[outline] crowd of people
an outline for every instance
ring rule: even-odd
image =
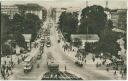
[[[121,76],[121,78],[125,78],[123,77],[126,76],[126,70],[127,72],[126,67],[122,66],[125,64],[123,62],[122,65],[119,65],[113,62],[109,63],[106,62],[106,60],[109,60],[104,58],[99,57],[100,59],[102,62],[97,62],[96,65],[97,68],[104,66],[105,66],[107,72],[110,72],[110,70],[114,70],[113,74],[116,75],[117,75],[117,72],[119,72]],[[74,51],[74,50],[71,45],[69,45],[65,43],[62,47],[64,49],[64,53],[66,51]],[[94,61],[95,63],[96,58],[94,55],[92,58],[93,63]],[[84,59],[84,60],[86,64],[86,56]],[[102,59],[103,60],[101,60],[101,59]]]
[[[4,80],[7,80],[9,76],[13,74],[13,70],[12,70],[15,66],[16,64],[20,64],[21,62],[25,60],[26,56],[21,55],[21,58],[17,58],[17,62],[13,62],[15,61],[11,58],[11,60],[7,61],[9,60],[4,60],[4,62],[1,66],[1,74]]]
[[[96,66],[98,68],[104,66],[106,67],[106,71],[109,72],[111,71],[109,70],[114,70],[114,73],[112,74],[117,75],[117,72],[119,72],[121,76],[122,79],[125,75],[126,77],[126,67],[122,66],[124,65],[122,62],[122,65],[119,65],[113,62],[109,63],[106,62],[107,59],[101,58],[99,59],[103,59],[101,63],[98,63],[97,61]],[[93,57],[92,58],[93,62],[95,62],[95,60],[93,60],[97,58]]]

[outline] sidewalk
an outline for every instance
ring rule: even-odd
[[[90,66],[94,66],[89,68],[91,68],[96,72],[98,72],[104,75],[108,74],[106,75],[109,76],[113,77],[113,79],[120,80],[125,80],[126,78],[126,77],[125,75],[122,79],[122,76],[119,71],[118,69],[115,75],[114,74],[115,70],[111,69],[113,68],[109,69],[109,73],[106,69],[107,69],[106,65],[102,65],[101,67],[96,68],[96,63],[102,64],[103,60],[104,59],[96,58],[95,59],[94,63],[92,59],[93,56],[90,52],[86,57],[86,65]],[[73,51],[68,51],[68,50],[63,52],[67,53],[65,54],[68,56],[73,60],[75,60],[75,56],[77,52],[78,49],[75,47],[73,47],[71,48],[75,50]],[[61,47],[66,44],[64,42],[62,39],[60,43]],[[63,48],[62,47],[62,49],[63,49]],[[85,65],[85,64],[84,63],[84,65]]]

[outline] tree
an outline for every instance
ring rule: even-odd
[[[98,53],[102,53],[100,52],[105,53],[111,53],[112,56],[114,56],[118,57],[118,51],[122,50],[121,49],[118,43],[117,44],[117,39],[121,38],[119,37],[119,33],[113,32],[111,29],[111,31],[107,29],[103,32],[101,33],[103,34],[100,39],[100,40],[96,45],[96,49],[94,51]]]
[[[125,33],[123,37],[124,43],[124,48],[127,49],[127,38]]]
[[[85,45],[85,51],[88,52],[93,52],[93,48],[96,46],[92,43],[86,42]]]
[[[78,47],[78,48],[82,45],[82,41],[80,39],[76,38],[74,39],[75,43],[74,41],[74,46]]]
[[[23,25],[24,17],[19,14],[15,14],[13,18],[10,23],[11,27],[10,28],[10,33],[13,34],[22,33],[23,31]]]
[[[104,12],[104,8],[100,6],[95,5],[88,7],[87,7],[82,10],[81,18],[80,23],[81,23],[79,27],[79,31],[78,29],[79,33],[85,34],[89,33],[87,34],[100,34],[100,33],[105,27],[106,22],[107,18],[105,13]]]
[[[2,53],[5,55],[10,55],[12,52],[12,47],[11,49],[10,45],[6,44],[2,44]]]
[[[59,27],[62,33],[67,40],[68,41],[70,41],[70,35],[74,33],[76,33],[77,29],[78,19],[77,18],[78,14],[76,12],[72,13],[68,12],[62,12],[62,13],[59,19]],[[66,34],[66,35],[65,36],[65,34]]]
[[[24,28],[23,33],[26,34],[32,34],[32,40],[30,41],[34,41],[34,40],[36,37],[37,33],[41,27],[41,23],[42,23],[38,16],[30,13],[26,14],[24,22],[24,25],[23,28],[24,26],[23,30]]]
[[[4,43],[7,39],[8,41],[9,36],[8,33],[10,30],[9,31],[10,26],[9,21],[10,23],[9,16],[5,14],[1,14],[1,43]]]

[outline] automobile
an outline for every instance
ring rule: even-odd
[[[37,55],[37,59],[41,59],[42,54],[41,53]]]
[[[47,47],[50,47],[51,46],[51,42],[49,40],[46,44]]]

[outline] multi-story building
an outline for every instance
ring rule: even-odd
[[[21,12],[21,8],[20,10],[19,7],[16,5],[2,5],[1,8],[1,13],[3,13],[9,15],[9,17],[11,20],[16,13],[20,13]],[[26,12],[24,13],[32,13],[39,16],[40,19],[42,19],[42,9],[38,10],[40,9],[36,10],[34,10],[28,9],[30,10],[26,9],[22,11]]]
[[[115,27],[118,27],[118,20],[119,16],[117,12],[118,11],[112,11],[111,14],[111,19],[113,23],[114,28]]]
[[[110,20],[111,18],[111,14],[109,10],[105,10],[104,12],[107,16],[107,20]]]
[[[125,30],[126,26],[127,14],[127,10],[125,9],[119,9],[111,11],[111,19],[113,23],[113,26],[117,28]]]
[[[31,13],[37,15],[38,15],[39,18],[42,19],[42,10],[26,10],[25,13]]]
[[[12,19],[15,14],[20,12],[19,11],[19,10],[17,6],[11,5],[1,5],[1,13],[3,13],[9,15],[9,18]]]

